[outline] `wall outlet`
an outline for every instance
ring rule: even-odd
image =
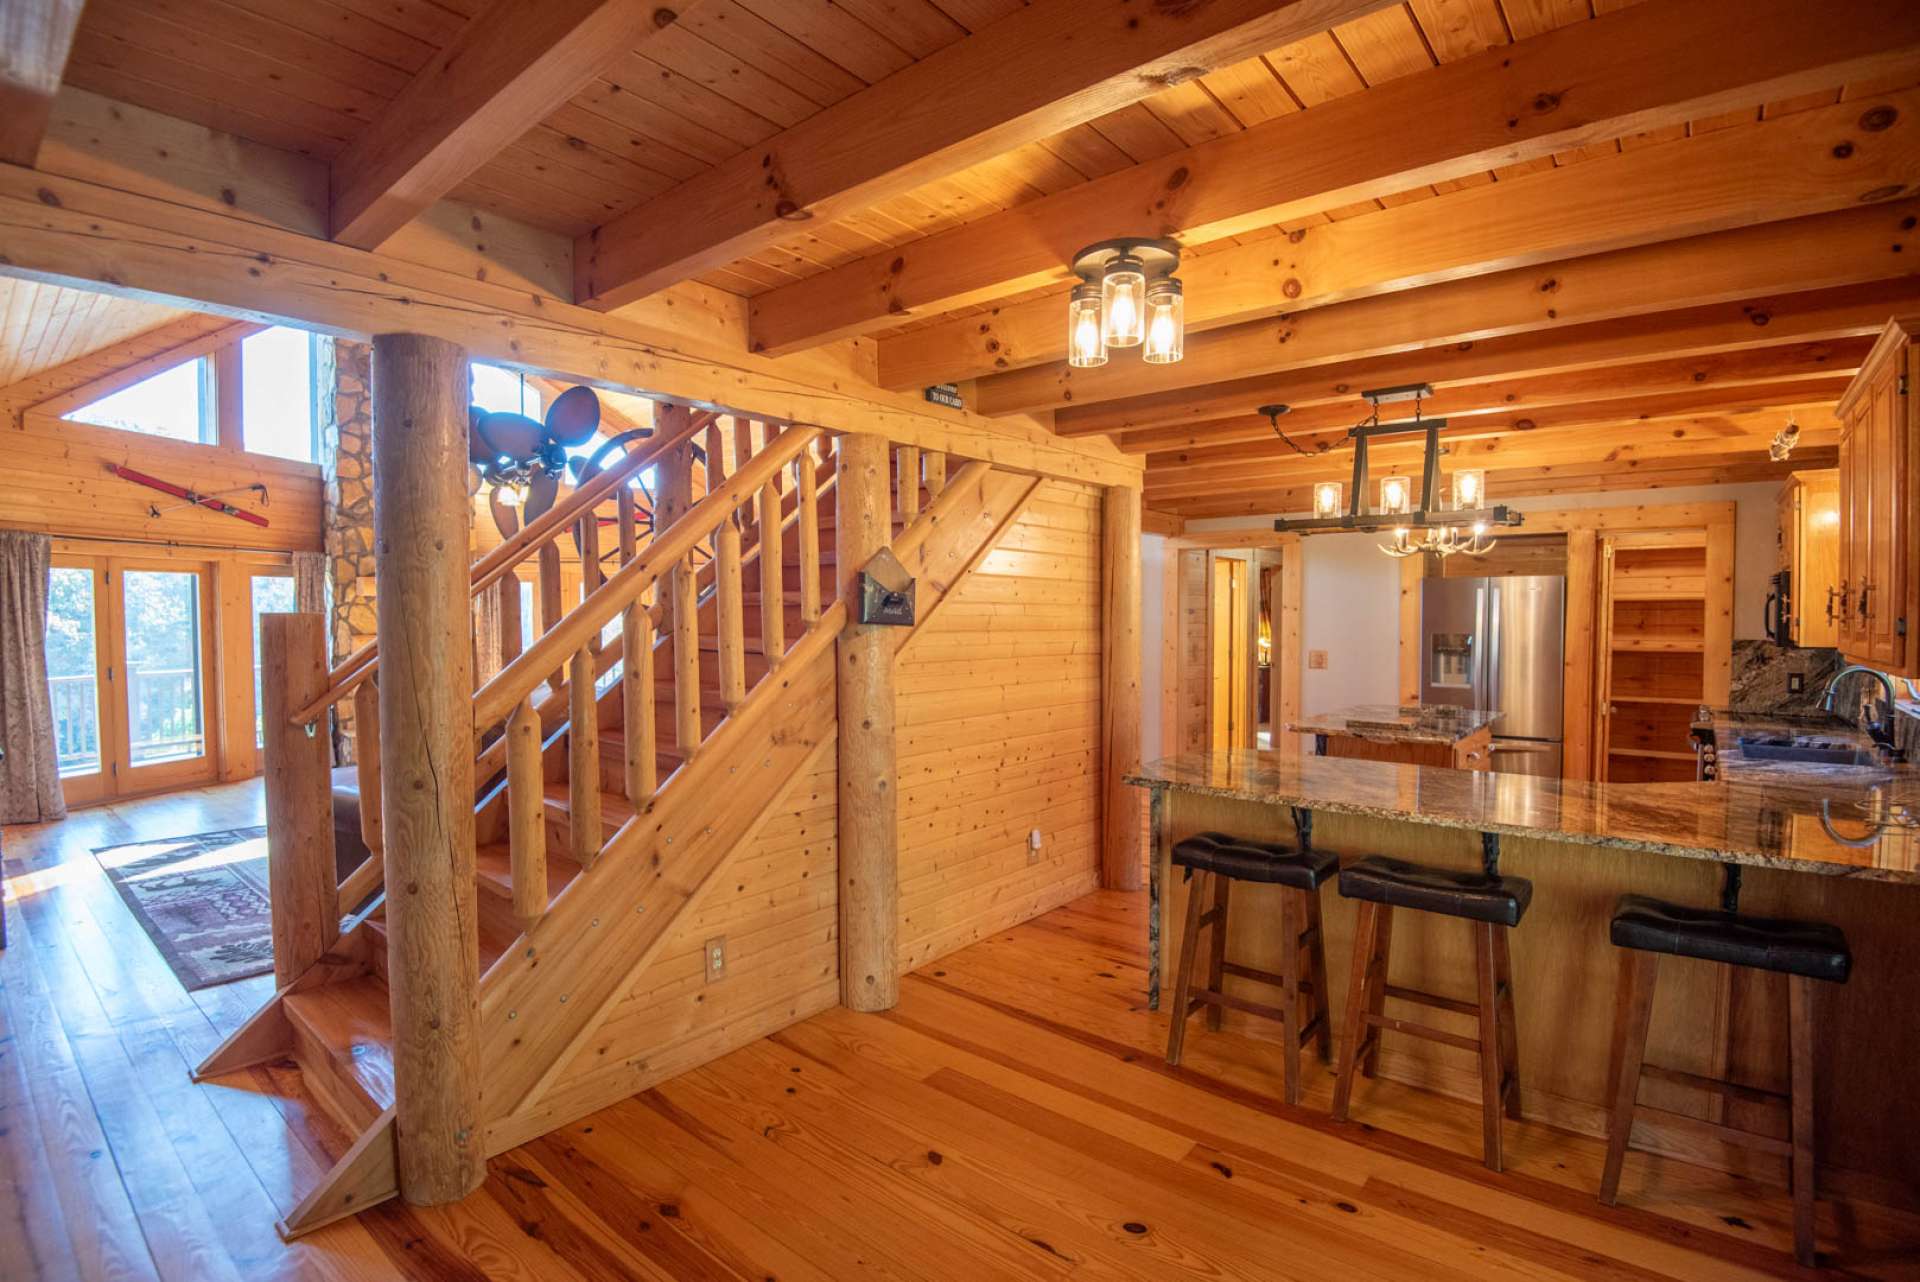
[[[1043,844],[1043,834],[1039,828],[1035,828],[1030,831],[1028,838],[1028,864],[1038,863]]]
[[[1327,650],[1314,649],[1308,651],[1308,668],[1315,670],[1324,670],[1328,668],[1328,654]]]
[[[704,945],[705,981],[710,984],[725,977],[727,964],[727,942],[724,936],[708,939]]]
[[[1801,673],[1789,673],[1787,681],[1788,692],[1796,694],[1803,693],[1805,688],[1805,675]]]

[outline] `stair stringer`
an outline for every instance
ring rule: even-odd
[[[847,619],[844,605],[835,603],[660,793],[654,804],[618,832],[609,847],[487,977],[482,994],[482,1049],[488,1153],[498,1153],[632,1093],[591,1101],[571,1099],[558,1111],[543,1107],[544,1099],[611,1010],[633,989],[681,918],[736,852],[749,848],[766,820],[778,811],[793,780],[811,769],[817,752],[831,748],[836,716],[836,643]],[[974,463],[960,470],[940,496],[893,544],[894,554],[918,581],[916,628],[902,631],[903,644],[997,544],[1039,487],[1039,479]],[[714,797],[727,798],[715,824]]]

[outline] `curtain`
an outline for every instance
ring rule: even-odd
[[[50,538],[43,534],[0,531],[0,752],[0,823],[31,823],[63,818],[67,812],[58,774],[45,646],[50,582]]]

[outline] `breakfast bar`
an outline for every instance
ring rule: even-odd
[[[1906,769],[1839,768],[1804,777],[1737,773],[1713,782],[1626,785],[1235,749],[1182,755],[1146,764],[1128,780],[1151,791],[1153,838],[1149,1003],[1157,1008],[1180,951],[1188,881],[1171,875],[1174,844],[1199,833],[1221,833],[1338,856],[1343,867],[1371,855],[1468,872],[1497,857],[1500,873],[1532,883],[1525,924],[1510,932],[1519,1114],[1576,1132],[1605,1135],[1621,964],[1608,925],[1623,894],[1713,909],[1738,869],[1742,913],[1833,923],[1852,945],[1851,980],[1822,986],[1814,1031],[1821,1187],[1890,1196],[1920,1187],[1920,1105],[1910,1087],[1911,1065],[1920,1061],[1920,838],[1912,807],[1920,803],[1920,777]],[[1715,1139],[1718,1128],[1765,1126],[1766,1111],[1750,1100],[1712,1095],[1678,1078],[1731,1078],[1759,1092],[1784,1092],[1788,1065],[1778,1041],[1789,1017],[1783,977],[1681,957],[1665,957],[1645,1057],[1673,1071],[1644,1085],[1641,1100],[1707,1124],[1684,1128],[1642,1118],[1634,1129],[1635,1146],[1777,1182],[1784,1167]],[[1390,984],[1470,999],[1476,957],[1458,922],[1409,912],[1393,935]],[[1459,1045],[1395,1036],[1374,1051],[1376,1074],[1457,1097],[1478,1098],[1482,1086],[1470,1020],[1441,1011],[1435,1021],[1460,1028]],[[1282,887],[1252,884],[1238,889],[1225,940],[1228,994],[1264,995],[1234,972],[1284,965]],[[1329,890],[1319,896],[1330,1011],[1345,1009],[1357,904]]]

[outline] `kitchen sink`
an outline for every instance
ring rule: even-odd
[[[1762,738],[1751,739],[1743,738],[1737,741],[1740,752],[1751,760],[1790,762],[1818,765],[1843,766],[1880,766],[1885,764],[1876,752],[1851,746],[1831,744],[1808,744]]]

